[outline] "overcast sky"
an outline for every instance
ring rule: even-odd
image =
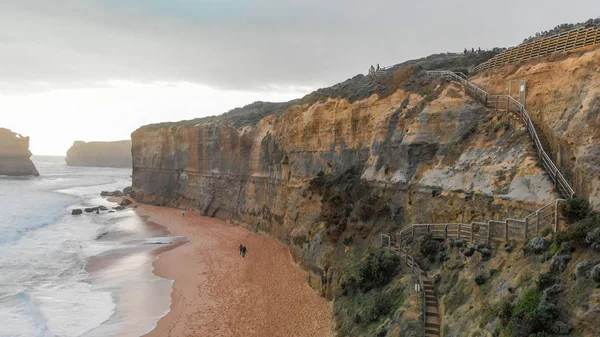
[[[403,1],[307,0],[296,1],[276,0],[0,0],[0,126],[32,137],[31,149],[34,154],[64,154],[74,140],[94,141],[128,139],[131,132],[142,125],[154,122],[179,120],[217,114],[257,100],[282,101],[302,96],[316,88],[330,85],[366,71],[370,64],[389,65],[438,52],[461,51],[466,47],[513,46],[537,31],[549,29],[560,23],[584,21],[600,14],[600,2],[596,0],[575,1],[537,0],[472,1],[422,0]]]

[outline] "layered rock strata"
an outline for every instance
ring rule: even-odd
[[[128,168],[132,167],[131,150],[131,140],[122,140],[124,141],[106,142],[91,142],[75,141],[71,148],[68,150],[66,158],[67,165],[72,166],[110,167],[121,168]]]

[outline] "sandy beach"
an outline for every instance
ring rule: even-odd
[[[253,337],[278,337],[329,336],[331,316],[330,304],[322,298],[307,284],[306,273],[295,265],[287,248],[274,239],[251,232],[241,227],[232,225],[216,219],[202,217],[192,212],[187,212],[184,218],[178,209],[141,205],[136,210],[142,216],[147,216],[149,221],[165,226],[174,235],[189,237],[189,242],[174,249],[161,253],[154,263],[154,273],[162,277],[174,280],[170,312],[160,320],[156,328],[145,336],[154,337],[178,336],[193,337]],[[238,248],[241,242],[248,248],[248,255],[242,259]]]

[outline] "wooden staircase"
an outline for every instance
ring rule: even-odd
[[[424,271],[421,271],[423,278],[425,297],[426,301],[425,312],[426,321],[425,322],[425,337],[441,337],[440,324],[440,317],[438,301],[434,287],[432,283]]]
[[[440,323],[441,323],[439,308],[437,297],[434,286],[430,279],[427,276],[426,272],[422,270],[417,261],[402,248],[399,243],[391,241],[391,237],[389,235],[381,234],[381,246],[388,247],[394,252],[398,254],[401,260],[407,265],[412,268],[412,274],[416,281],[421,287],[422,313],[422,319],[424,322],[424,337],[441,337]]]
[[[523,104],[508,95],[490,95],[484,90],[468,80],[466,74],[444,70],[425,72],[430,76],[434,76],[453,81],[462,85],[467,95],[469,95],[489,108],[493,108],[499,111],[504,111],[514,113],[524,124],[532,140],[542,168],[546,171],[557,188],[558,192],[562,195],[564,199],[570,199],[575,197],[575,192],[558,168],[549,156],[551,153],[549,143],[538,124],[534,124]]]

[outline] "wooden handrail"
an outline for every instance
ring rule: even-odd
[[[506,218],[503,220],[489,220],[485,222],[459,223],[442,223],[420,224],[411,224],[396,234],[399,238],[399,242],[404,242],[406,239],[420,237],[430,233],[435,237],[441,239],[455,238],[464,239],[473,243],[476,241],[476,237],[488,243],[492,240],[500,240],[504,241],[511,240],[528,240],[529,224],[532,223],[536,225],[536,235],[540,234],[540,225],[541,221],[545,221],[549,215],[553,215],[553,220],[550,224],[544,223],[543,225],[553,231],[558,231],[558,216],[560,209],[560,204],[566,202],[566,199],[556,199],[551,202],[539,208],[522,219]],[[506,228],[509,222],[516,223],[517,227],[513,226],[509,228],[519,228],[519,234],[513,234],[506,232]],[[502,236],[496,235],[492,235],[492,227],[502,227],[503,225],[505,229]],[[487,233],[485,237],[481,237],[482,228]],[[394,242],[389,235],[385,235],[390,242]],[[427,228],[428,230],[424,233],[418,229]],[[553,210],[549,214],[543,214],[549,209]],[[476,236],[474,229],[479,230]],[[456,225],[456,229],[449,228]],[[443,233],[443,237],[440,237],[439,233]]]

